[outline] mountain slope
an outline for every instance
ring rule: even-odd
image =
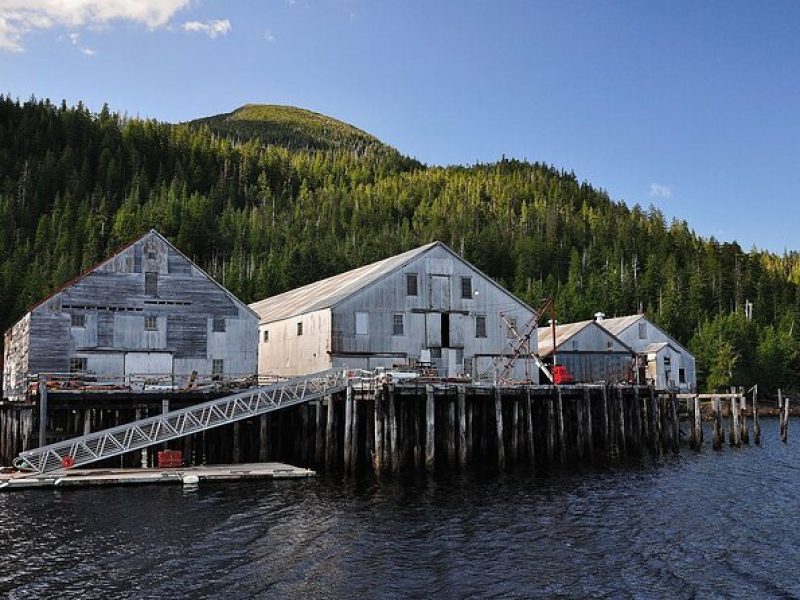
[[[247,140],[258,139],[261,143],[281,146],[294,150],[323,150],[346,149],[361,154],[372,152],[397,154],[396,150],[384,144],[373,136],[351,125],[333,118],[308,110],[290,106],[255,104],[247,104],[231,112],[198,119],[188,122],[190,126],[206,126],[213,132],[219,135]]]

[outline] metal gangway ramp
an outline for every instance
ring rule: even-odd
[[[85,465],[238,421],[317,399],[345,390],[353,372],[337,369],[291,379],[267,386],[255,388],[225,397],[147,418],[23,452],[12,462],[16,468],[38,475]]]

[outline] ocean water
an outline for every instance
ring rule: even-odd
[[[0,594],[12,598],[407,598],[564,598],[587,597],[630,598],[800,598],[800,442],[790,434],[789,445],[779,442],[776,420],[763,420],[763,446],[712,451],[709,442],[699,454],[683,447],[680,455],[569,467],[538,474],[478,472],[397,479],[325,475],[314,479],[207,484],[192,492],[175,485],[61,490],[34,490],[0,494]]]

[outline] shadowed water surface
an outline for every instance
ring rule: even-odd
[[[0,592],[13,598],[270,597],[584,597],[695,598],[727,596],[800,598],[800,533],[797,497],[800,453],[796,439],[785,445],[778,441],[777,422],[764,422],[764,446],[695,453],[684,448],[680,457],[670,456],[536,476],[475,474],[433,480],[377,481],[321,477],[309,480],[206,485],[194,493],[167,486],[48,491],[34,490],[0,495]]]

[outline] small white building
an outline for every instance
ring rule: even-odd
[[[554,344],[552,327],[543,327],[538,330],[538,355],[552,366],[555,351],[555,364],[564,366],[573,382],[578,383],[607,382],[612,383],[629,382],[633,381],[634,351],[609,331],[594,321],[588,320],[556,326]]]
[[[638,382],[643,383],[650,381],[659,389],[678,389],[683,392],[696,391],[696,380],[695,357],[681,344],[641,314],[612,318],[605,318],[599,312],[597,322],[633,349],[637,356],[637,363],[635,373]]]
[[[409,251],[252,304],[251,308],[259,314],[259,375],[299,375],[339,367],[371,369],[419,362],[432,364],[440,376],[449,377],[464,375],[477,379],[492,379],[511,354],[517,331],[532,321],[535,311],[439,241]],[[538,371],[532,359],[517,360],[510,378],[538,381]],[[533,324],[531,347],[536,348],[536,328]]]
[[[4,334],[3,398],[24,400],[30,380],[42,374],[55,374],[97,382],[124,385],[150,380],[171,385],[184,385],[188,380],[247,378],[256,375],[258,317],[244,304],[191,261],[158,232],[151,230],[36,305]]]

